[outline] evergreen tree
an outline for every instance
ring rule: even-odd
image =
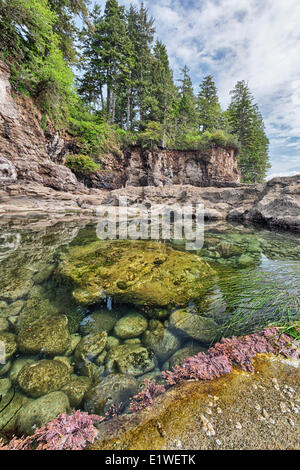
[[[53,26],[54,32],[60,37],[60,48],[64,55],[65,59],[72,63],[75,63],[77,52],[74,44],[78,34],[78,28],[76,27],[75,20],[76,16],[81,16],[81,18],[86,19],[88,15],[88,5],[91,0],[48,0],[49,7],[56,13],[56,20]]]
[[[130,79],[130,71],[132,64],[132,46],[127,34],[124,8],[119,6],[117,0],[107,0],[103,16],[98,6],[94,9],[92,17],[93,22],[91,30],[86,31],[82,35],[86,37],[84,49],[84,54],[87,58],[86,62],[84,66],[85,72],[81,84],[80,90],[83,95],[88,95],[91,101],[96,92],[100,92],[102,110],[104,106],[103,90],[103,86],[106,85],[106,112],[110,122],[115,122],[117,101],[120,96],[128,87],[128,82]],[[93,91],[93,83],[96,85]]]
[[[199,128],[200,132],[211,131],[220,128],[221,122],[221,115],[222,113],[221,108],[217,94],[216,86],[212,76],[208,74],[203,80],[200,86],[200,90],[197,97],[197,101],[196,105],[197,109]]]
[[[151,121],[156,121],[162,125],[162,137],[161,146],[165,148],[167,133],[171,131],[172,123],[172,113],[174,100],[176,99],[176,88],[173,81],[173,75],[170,66],[166,47],[162,42],[157,41],[153,50],[152,65],[152,70],[151,74],[152,82],[150,100],[150,107],[148,119]]]
[[[176,137],[176,143],[180,146],[185,137],[187,133],[195,131],[196,127],[197,120],[196,115],[196,105],[192,82],[191,78],[189,74],[189,70],[186,65],[182,70],[182,78],[178,81],[181,83],[179,87],[179,99],[178,103],[176,107],[177,114],[175,127]]]
[[[232,96],[231,103],[228,109],[228,117],[233,133],[237,135],[241,148],[239,156],[239,165],[241,169],[244,182],[255,183],[262,182],[266,176],[266,171],[269,167],[269,163],[268,148],[269,142],[265,133],[265,129],[262,116],[247,85],[244,81],[239,81],[231,93]]]
[[[134,64],[131,71],[131,83],[128,101],[128,116],[127,121],[131,128],[135,128],[135,118],[139,118],[140,124],[145,122],[147,112],[151,103],[151,96],[149,93],[151,86],[152,45],[155,31],[153,18],[149,16],[148,11],[142,2],[139,10],[135,7],[132,4],[127,14],[128,28],[128,34],[132,44],[133,50]]]

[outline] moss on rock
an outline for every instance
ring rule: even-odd
[[[23,391],[28,395],[34,398],[36,398],[54,391],[60,390],[70,379],[70,370],[64,363],[54,360],[44,360],[28,365],[22,368],[17,378],[18,384]]]
[[[72,247],[65,253],[61,255],[61,261],[58,271],[58,275],[69,282],[74,289],[73,294],[76,300],[83,304],[90,304],[103,300],[108,296],[113,296],[118,302],[146,306],[186,305],[190,300],[200,297],[207,290],[214,272],[212,268],[198,256],[194,254],[181,252],[173,249],[162,243],[140,241],[118,240],[116,241],[97,241],[86,246],[78,247]]]
[[[18,348],[22,353],[36,353],[43,352],[50,355],[59,355],[64,353],[70,345],[71,340],[68,328],[68,318],[64,315],[49,315],[47,316],[35,321],[32,325],[28,325],[23,324],[19,331],[17,338]]]

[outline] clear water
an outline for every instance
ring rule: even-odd
[[[169,317],[176,310],[175,306],[160,317],[140,307],[118,304],[111,295],[100,303],[84,306],[77,303],[72,296],[72,289],[55,274],[60,262],[60,255],[72,247],[88,245],[97,239],[94,221],[81,218],[54,220],[33,218],[27,219],[0,219],[0,337],[12,332],[17,343],[17,349],[6,365],[0,365],[0,386],[2,390],[2,404],[8,405],[2,413],[0,404],[0,430],[4,428],[10,418],[8,411],[16,398],[32,396],[32,392],[27,393],[20,386],[15,362],[26,358],[35,362],[60,356],[60,360],[69,364],[73,379],[77,376],[90,378],[84,385],[89,397],[88,401],[79,386],[78,396],[74,406],[96,412],[100,412],[93,400],[93,392],[95,385],[107,382],[109,378],[120,372],[133,375],[137,385],[143,383],[146,377],[159,377],[161,371],[182,362],[185,357],[207,348],[221,337],[249,333],[268,324],[279,324],[300,318],[300,234],[270,231],[265,229],[220,223],[206,225],[204,248],[197,253],[212,266],[216,274],[206,293],[186,306],[186,313],[214,323],[206,323],[215,330],[203,341],[169,325]],[[105,325],[109,340],[101,354],[96,357],[88,355],[82,365],[72,350],[49,354],[42,345],[35,351],[20,352],[19,336],[24,329],[29,332],[37,326],[42,329],[46,322],[57,322],[58,315],[68,319],[67,330],[74,344],[90,333],[100,332],[104,329],[95,320],[100,314],[109,321]],[[127,338],[117,336],[115,323],[128,314],[145,318],[136,337],[129,332]],[[125,344],[136,352],[137,362],[126,369],[126,364],[113,360],[112,349]],[[185,244],[180,241],[163,241],[179,252],[185,251]],[[105,410],[113,403],[115,395],[109,392]],[[36,399],[50,391],[44,390]]]

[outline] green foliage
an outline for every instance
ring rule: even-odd
[[[232,97],[231,103],[228,109],[228,117],[233,133],[237,135],[241,146],[239,157],[239,165],[241,169],[244,182],[253,183],[259,183],[264,181],[267,169],[270,167],[269,162],[268,149],[269,141],[266,135],[263,120],[257,105],[254,103],[254,99],[247,85],[244,81],[239,81],[234,89],[231,93]]]
[[[222,113],[221,108],[217,94],[217,89],[212,76],[208,74],[203,80],[200,86],[200,90],[196,101],[197,117],[200,131],[204,132],[207,130],[211,131],[215,129],[220,129],[221,123],[221,117]]]
[[[69,155],[66,159],[66,166],[76,173],[87,175],[88,174],[97,172],[100,168],[100,165],[96,164],[89,156],[85,155]]]
[[[184,150],[190,149],[191,150],[199,150],[206,151],[213,146],[221,147],[227,149],[233,149],[237,151],[239,149],[239,145],[238,141],[236,137],[221,130],[216,131],[207,131],[203,133],[196,132],[192,132],[186,133],[180,141],[177,141],[177,148]]]
[[[73,88],[73,74],[64,59],[63,54],[59,47],[59,37],[54,31],[54,26],[58,20],[54,11],[50,8],[47,0],[0,0],[0,49],[2,55],[11,67],[11,80],[17,91],[29,93],[35,97],[42,110],[48,113],[56,123],[67,122],[69,102],[75,92]]]
[[[151,149],[155,149],[162,145],[161,144],[163,136],[163,126],[157,122],[151,121],[146,125],[144,131],[140,132],[138,138],[138,142],[142,147],[146,147]]]

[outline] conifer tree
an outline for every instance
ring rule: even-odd
[[[200,89],[197,97],[197,101],[196,105],[198,118],[199,128],[200,132],[211,131],[220,128],[221,122],[221,108],[217,94],[217,89],[214,81],[212,76],[209,75],[205,77],[200,85]]]
[[[241,147],[239,155],[239,165],[241,169],[244,182],[255,183],[262,182],[266,176],[266,171],[269,167],[269,163],[268,148],[269,142],[265,132],[263,118],[245,81],[239,81],[231,92],[232,97],[230,105],[228,109],[228,117],[233,133],[237,135]]]

